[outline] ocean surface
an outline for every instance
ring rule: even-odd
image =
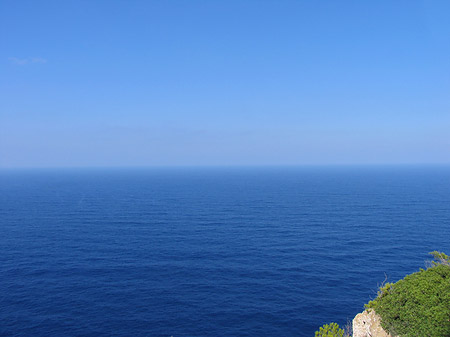
[[[291,168],[221,168],[53,170],[0,170],[0,336],[313,336],[320,325],[334,321],[344,325],[362,310],[365,303],[376,296],[377,287],[385,280],[396,281],[424,266],[430,251],[438,250],[450,253],[450,167],[327,167]]]

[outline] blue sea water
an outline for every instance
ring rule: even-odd
[[[312,167],[308,168],[206,168],[118,170],[2,170],[0,176],[0,336],[312,336],[320,325],[333,321],[343,325],[363,308],[364,303],[375,297],[377,288],[384,280],[395,281],[423,267],[431,250],[450,251],[450,167]]]

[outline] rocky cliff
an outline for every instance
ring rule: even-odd
[[[384,331],[380,324],[380,317],[372,310],[365,310],[365,311],[355,316],[353,320],[353,337],[392,337],[391,335]]]

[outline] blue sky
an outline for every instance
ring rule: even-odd
[[[450,1],[249,1],[218,0],[200,1],[38,1],[2,0],[0,6],[0,167],[72,167],[95,166],[264,165],[450,163]]]

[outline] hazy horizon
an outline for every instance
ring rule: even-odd
[[[146,165],[56,165],[52,166],[48,165],[42,165],[6,166],[0,166],[0,170],[20,170],[47,169],[51,170],[56,169],[136,169],[171,169],[212,168],[245,168],[298,168],[343,168],[347,167],[352,168],[365,167],[370,168],[374,168],[378,167],[382,168],[409,167],[450,167],[450,163],[446,162],[437,163],[439,162],[427,163],[421,162],[416,163],[410,162],[412,163],[315,163],[293,164],[182,164],[178,165],[174,164]]]

